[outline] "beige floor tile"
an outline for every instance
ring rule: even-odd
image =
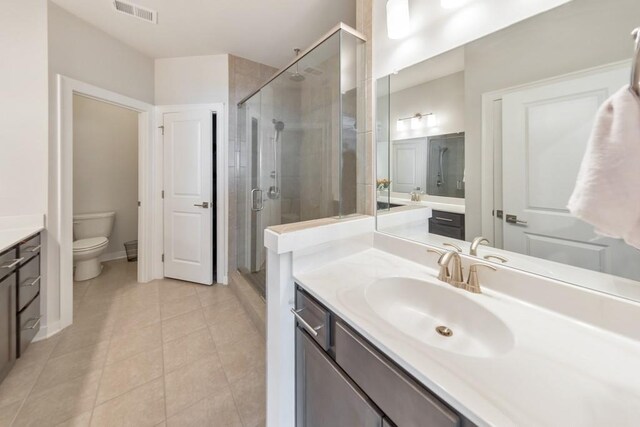
[[[203,307],[220,304],[236,298],[232,290],[228,286],[219,284],[215,284],[211,286],[198,286],[196,289],[198,297]]]
[[[31,343],[25,352],[21,354],[20,361],[21,364],[45,364],[59,340],[62,334],[58,333],[52,337],[39,341]]]
[[[211,395],[203,399],[181,411],[167,420],[167,427],[173,427],[212,426],[237,427],[241,427],[242,423],[237,410],[229,387],[225,386],[218,389]]]
[[[237,381],[231,384],[231,389],[240,415],[245,426],[251,426],[264,425],[266,418],[266,394],[265,373],[265,369],[254,369]]]
[[[199,360],[167,374],[165,376],[167,418],[173,416],[202,399],[213,394],[218,390],[228,386],[218,358],[215,354],[206,358]]]
[[[82,330],[75,330],[71,329],[63,331],[58,343],[55,347],[50,357],[55,357],[81,349],[85,347],[93,346],[109,340],[113,331],[113,327],[100,325],[96,327]]]
[[[165,301],[162,301],[160,305],[161,313],[161,317],[163,320],[193,311],[198,309],[201,307],[197,295],[192,295],[182,298]]]
[[[58,424],[92,409],[97,391],[100,378],[100,371],[58,385],[41,392],[31,394],[20,410],[13,426],[49,426]]]
[[[89,410],[62,422],[56,425],[56,427],[88,427],[90,424],[92,413],[93,411]]]
[[[166,342],[189,334],[203,328],[206,328],[206,323],[201,309],[199,309],[191,312],[170,318],[162,322],[163,341]]]
[[[215,346],[208,330],[204,328],[193,333],[177,339],[164,343],[164,361],[165,373],[173,371],[183,366],[208,356],[215,354]]]
[[[164,386],[162,378],[158,378],[109,401],[95,408],[91,422],[91,426],[102,426],[106,427],[117,426],[154,426],[161,422],[165,419],[165,405]]]
[[[231,314],[226,318],[217,322],[211,323],[209,327],[216,346],[224,347],[238,341],[258,336],[259,334],[257,330],[247,315],[242,310]]]
[[[208,324],[212,324],[222,322],[231,315],[238,313],[244,313],[244,310],[235,295],[234,298],[212,305],[207,306],[203,308],[203,313]]]
[[[252,370],[264,369],[266,363],[265,346],[262,338],[256,335],[244,339],[222,347],[217,347],[217,351],[221,360],[225,374],[231,384],[241,378]]]
[[[131,332],[131,330],[152,325],[160,321],[160,311],[159,304],[153,303],[148,307],[141,307],[138,311],[122,312],[119,314],[119,318],[116,322],[113,329],[113,336]]]
[[[82,377],[97,371],[101,371],[104,365],[109,347],[109,342],[105,341],[96,345],[83,348],[48,360],[34,387],[34,391],[42,391],[78,377]]]
[[[162,362],[162,348],[138,354],[128,359],[124,360],[105,366],[99,389],[96,403],[100,404],[135,388],[161,376],[163,371]]]
[[[0,407],[13,403],[22,401],[26,399],[41,372],[44,365],[40,364],[23,364],[18,361],[0,385]]]
[[[196,295],[196,289],[194,284],[168,279],[164,279],[158,283],[159,285],[159,293],[161,302],[169,301],[174,299],[178,299],[193,295]]]
[[[139,353],[153,350],[162,346],[162,339],[161,326],[160,321],[148,326],[137,328],[133,328],[128,332],[112,336],[109,346],[108,354],[106,363],[111,364],[118,361],[126,359]]]
[[[0,427],[9,427],[13,421],[20,408],[22,404],[22,400],[17,402],[0,407]]]

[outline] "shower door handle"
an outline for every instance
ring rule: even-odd
[[[251,190],[251,206],[252,211],[256,211],[255,212],[263,210],[264,206],[263,196],[263,192],[260,188],[256,188]],[[258,193],[260,195],[257,197]]]

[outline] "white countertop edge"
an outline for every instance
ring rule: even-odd
[[[26,238],[39,232],[44,229],[44,215],[23,215],[21,216],[8,216],[0,217],[0,252],[4,251],[9,248],[17,244]]]

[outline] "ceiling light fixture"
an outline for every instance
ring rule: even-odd
[[[386,6],[387,22],[387,34],[390,39],[400,39],[408,35],[410,28],[410,21],[408,0],[387,0]]]

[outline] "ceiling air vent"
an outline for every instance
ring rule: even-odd
[[[120,0],[113,0],[113,5],[116,11],[126,14],[151,23],[157,23],[157,12],[149,9],[144,8],[134,4]]]

